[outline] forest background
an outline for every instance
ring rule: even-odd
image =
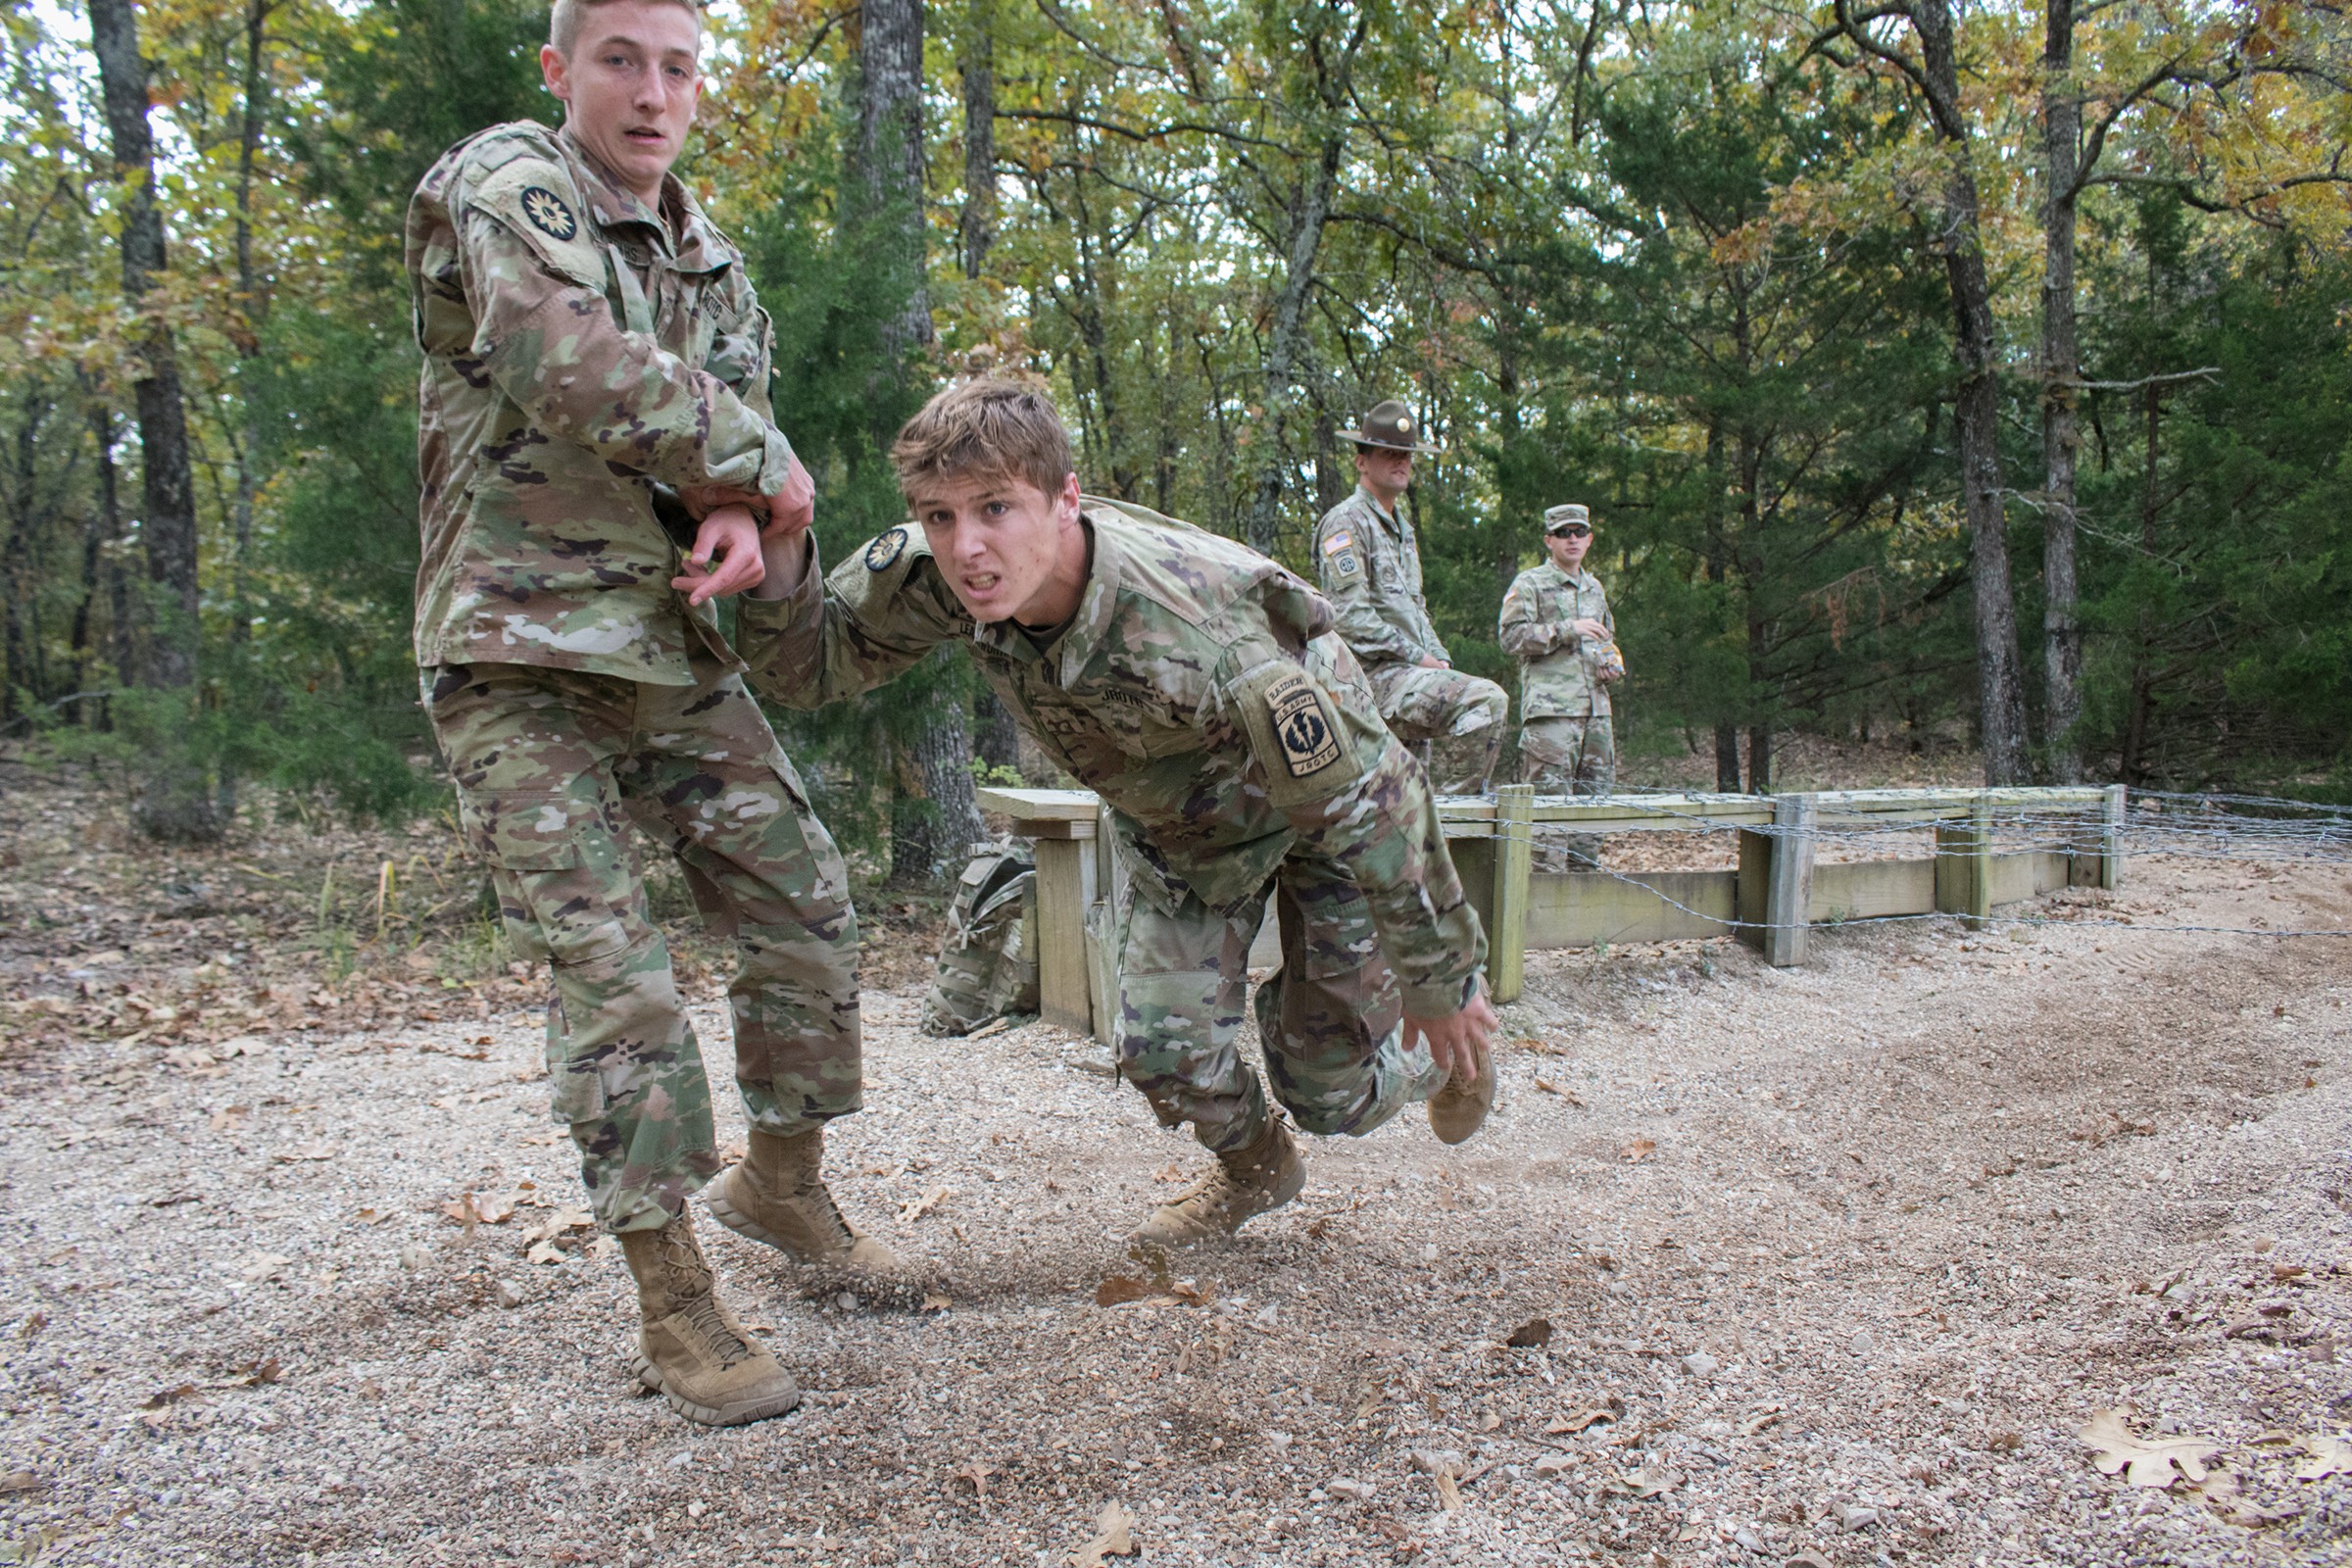
[[[1770,790],[1776,744],[1791,733],[1977,748],[1987,781],[2120,779],[2133,785],[2352,794],[2352,23],[2332,5],[2045,0],[2041,6],[1360,0],[790,0],[712,9],[701,129],[680,172],[745,251],[777,328],[777,418],[818,478],[820,545],[834,562],[901,514],[881,452],[896,424],[948,376],[1011,366],[1048,377],[1079,436],[1086,483],[1240,538],[1304,570],[1313,521],[1354,484],[1344,429],[1375,400],[1403,396],[1444,450],[1411,494],[1433,612],[1458,664],[1516,686],[1493,629],[1504,586],[1538,559],[1544,506],[1588,502],[1630,666],[1620,742],[1635,757],[1711,758],[1718,788]],[[87,0],[82,10],[10,2],[0,163],[0,732],[42,756],[104,760],[156,837],[203,841],[238,813],[304,801],[393,818],[441,800],[409,651],[416,535],[415,360],[399,242],[408,193],[446,145],[496,121],[557,118],[535,64],[545,8],[507,0]],[[1009,726],[955,650],[860,706],[780,722],[837,834],[904,880],[955,865],[974,831],[973,774],[1016,764]]]

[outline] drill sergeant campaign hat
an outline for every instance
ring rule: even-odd
[[[1547,508],[1544,514],[1544,530],[1546,535],[1562,532],[1571,525],[1583,525],[1590,529],[1590,515],[1588,506],[1577,504],[1564,504]]]
[[[1435,456],[1441,449],[1414,441],[1416,420],[1403,401],[1391,399],[1374,406],[1361,420],[1361,428],[1337,431],[1337,438],[1364,446]]]

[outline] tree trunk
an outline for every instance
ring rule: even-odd
[[[882,383],[893,395],[876,399],[876,447],[886,449],[914,375],[914,364],[935,335],[925,278],[924,149],[921,113],[923,16],[920,0],[863,0],[858,42],[858,134],[854,173],[867,200],[868,234],[906,285],[906,301],[881,323]],[[893,741],[892,880],[930,881],[950,867],[959,868],[981,829],[971,772],[972,727],[951,650],[943,648],[926,666],[929,678],[908,689],[928,692],[909,733]]]
[[[119,686],[132,680],[139,662],[136,621],[130,607],[130,587],[124,564],[124,523],[121,507],[119,473],[114,457],[116,435],[113,412],[85,380],[81,383],[97,458],[99,489],[94,530],[102,531],[100,566],[106,597],[109,659],[113,667],[111,684]],[[103,700],[95,710],[84,705],[82,722],[111,730],[112,707]]]
[[[2139,611],[2119,772],[2123,782],[2137,788],[2147,779],[2147,746],[2152,716],[2154,683],[2153,670],[2157,628],[2153,612],[2143,603]],[[2159,461],[2161,391],[2153,382],[2144,388],[2145,445],[2145,474],[2141,512],[2141,549],[2143,560],[2153,561],[2156,555],[2160,507]]]
[[[165,230],[154,196],[154,164],[146,65],[139,52],[133,0],[91,0],[88,7],[117,177],[124,190],[120,247],[123,298],[146,318],[139,338],[144,372],[135,383],[144,487],[142,526],[154,593],[141,678],[149,686],[191,693],[196,679],[199,629],[198,546],[184,405],[170,326],[149,300],[166,267]],[[175,754],[157,761],[135,814],[143,831],[162,839],[205,840],[218,837],[219,825],[211,798],[190,760]]]
[[[2082,104],[2071,75],[2074,35],[2074,0],[2047,0],[2042,98],[2045,179],[2041,374],[2042,440],[2045,466],[2044,614],[2046,685],[2044,729],[2049,774],[2056,784],[2078,783],[2082,773],[2078,737],[2082,647],[2076,552],[2076,514],[2080,352],[2076,306],[2077,200],[2075,190]]]
[[[896,791],[892,807],[892,881],[922,884],[960,871],[982,830],[971,768],[973,751],[970,725],[962,700],[952,695],[928,703],[919,728],[912,737],[899,741],[895,749]],[[949,662],[956,656],[952,648],[942,647],[926,662],[929,689],[955,693],[958,684]]]
[[[236,443],[236,486],[232,505],[233,544],[229,644],[240,653],[249,641],[252,617],[250,561],[262,428],[254,379],[260,371],[261,332],[270,301],[254,258],[253,197],[270,83],[267,70],[266,25],[270,10],[270,0],[246,0],[241,120],[233,229],[239,290],[231,334],[239,359],[236,378],[243,417]],[[231,761],[222,762],[216,783],[216,808],[223,822],[235,819],[239,772]]]
[[[1719,418],[1709,417],[1704,466],[1710,481],[1707,513],[1704,571],[1708,582],[1726,585],[1730,570],[1731,543],[1727,535],[1724,512],[1725,485],[1722,462],[1722,432]],[[1730,716],[1719,718],[1714,726],[1714,748],[1717,791],[1731,795],[1741,792],[1741,768],[1738,725]]]
[[[892,243],[890,262],[908,275],[908,296],[904,308],[883,323],[884,346],[893,366],[903,369],[907,355],[935,340],[923,264],[924,149],[922,116],[923,9],[920,0],[865,0],[860,9],[858,166],[874,216],[883,219]]]
[[[1273,553],[1287,467],[1284,440],[1296,392],[1296,366],[1303,336],[1304,306],[1313,283],[1321,239],[1329,215],[1346,141],[1337,130],[1323,138],[1314,167],[1294,186],[1286,253],[1286,272],[1276,297],[1266,371],[1264,452],[1246,521],[1246,543],[1262,554]]]
[[[1987,784],[2022,784],[2028,776],[2026,721],[1998,448],[1997,349],[1986,270],[1981,242],[1979,195],[1971,168],[1969,138],[1960,104],[1952,19],[1947,0],[1917,0],[1912,13],[1922,43],[1922,68],[1948,162],[1943,197],[1943,232],[1936,239],[1944,258],[1955,321],[1959,377],[1954,404],[1966,519],[1970,530],[1984,761]]]
[[[963,274],[968,280],[981,277],[995,235],[997,203],[994,130],[995,87],[993,65],[994,0],[969,0],[960,61],[963,123],[964,199],[959,218],[959,248]]]

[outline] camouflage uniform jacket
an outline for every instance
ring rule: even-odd
[[[1504,597],[1498,620],[1498,639],[1503,649],[1521,662],[1522,685],[1520,709],[1523,719],[1561,716],[1605,716],[1611,713],[1608,686],[1596,678],[1605,645],[1573,631],[1571,623],[1580,618],[1600,621],[1614,637],[1614,622],[1601,582],[1589,571],[1580,570],[1572,577],[1548,562],[1519,574]]]
[[[1324,515],[1317,529],[1314,549],[1322,589],[1337,610],[1339,633],[1367,666],[1395,662],[1416,665],[1430,658],[1450,663],[1450,657],[1430,620],[1423,598],[1423,575],[1414,532],[1399,514],[1387,514],[1362,486]]]
[[[523,121],[491,128],[454,147],[426,173],[409,207],[405,259],[423,362],[419,413],[422,550],[414,643],[419,664],[505,662],[554,666],[665,685],[691,685],[690,649],[735,664],[708,607],[690,613],[670,583],[680,557],[653,514],[648,481],[769,492],[781,485],[793,453],[772,422],[767,386],[772,332],[736,252],[673,176],[665,178],[661,216],[605,173],[571,137]]]
[[[818,584],[813,566],[796,595],[779,601],[740,600],[738,628],[755,685],[779,702],[808,709],[879,685],[948,639],[964,639],[985,677],[1038,745],[1111,806],[1114,830],[1134,855],[1139,884],[1173,909],[1187,889],[1222,914],[1249,908],[1293,848],[1311,848],[1337,860],[1367,897],[1380,948],[1402,984],[1407,1010],[1426,1017],[1451,1014],[1485,958],[1485,938],[1446,849],[1434,803],[1418,767],[1382,721],[1358,664],[1334,636],[1329,604],[1289,570],[1236,543],[1136,507],[1086,497],[1082,508],[1093,543],[1089,580],[1074,617],[1043,649],[1014,622],[974,625],[914,527],[889,529]]]

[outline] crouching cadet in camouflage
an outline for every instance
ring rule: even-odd
[[[1127,882],[1117,907],[1119,1066],[1168,1127],[1187,1121],[1219,1162],[1202,1181],[1147,1219],[1137,1239],[1159,1247],[1222,1236],[1298,1195],[1305,1167],[1289,1126],[1236,1048],[1250,949],[1273,890],[1284,969],[1257,992],[1256,1012],[1274,1097],[1311,1133],[1362,1135],[1421,1101],[1440,1139],[1456,1144],[1477,1130],[1494,1097],[1486,1042],[1494,1018],[1479,988],[1486,942],[1449,858],[1422,768],[1389,732],[1323,598],[1282,566],[1235,543],[1135,507],[1081,496],[1065,429],[1046,396],[1014,381],[984,379],[940,394],[903,429],[892,455],[917,527],[885,531],[818,586],[813,554],[796,540],[771,542],[766,582],[742,604],[741,632],[754,682],[782,701],[810,706],[878,685],[949,639],[964,640],[992,687],[1038,745],[1109,804]]]
[[[1357,488],[1318,523],[1314,551],[1322,588],[1338,611],[1340,634],[1363,663],[1383,716],[1407,744],[1429,744],[1432,771],[1445,794],[1485,794],[1503,739],[1508,696],[1493,682],[1455,669],[1427,612],[1416,537],[1400,512],[1400,499],[1413,480],[1413,455],[1436,453],[1413,438],[1414,418],[1402,401],[1392,400],[1374,406],[1359,429],[1338,432],[1356,443]]]
[[[423,551],[415,633],[425,709],[452,769],[468,837],[489,861],[509,935],[520,953],[553,961],[547,1051],[556,1118],[569,1126],[598,1223],[617,1238],[640,1290],[639,1377],[691,1420],[733,1424],[796,1405],[795,1383],[719,1302],[684,1205],[718,1171],[710,1094],[694,1034],[624,836],[628,819],[679,858],[706,922],[735,939],[740,963],[731,985],[737,1079],[750,1118],[750,1155],[712,1193],[722,1222],[803,1259],[870,1270],[896,1261],[843,1221],[818,1173],[824,1124],[861,1102],[856,932],[843,863],[718,634],[708,600],[751,585],[762,570],[756,505],[778,536],[808,527],[811,483],[768,414],[769,329],[735,252],[668,171],[693,122],[701,18],[685,0],[558,0],[541,65],[567,113],[560,133],[523,122],[484,131],[449,151],[423,178],[408,214],[406,256],[423,363],[420,403]],[[656,516],[657,482],[705,514],[685,559]]]

